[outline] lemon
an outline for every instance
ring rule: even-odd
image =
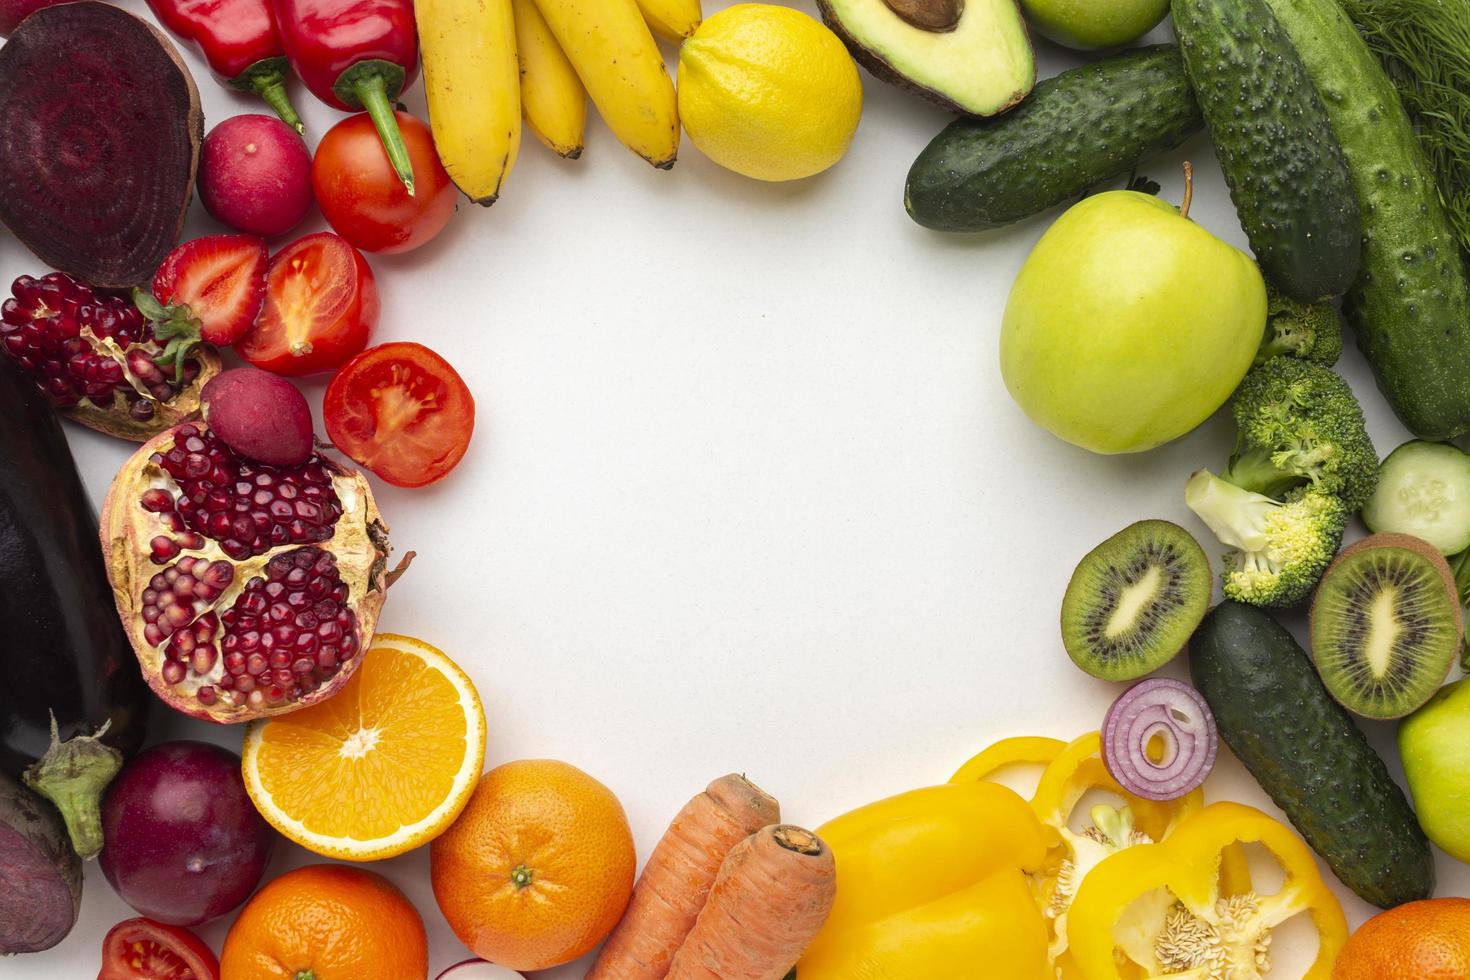
[[[738,4],[707,18],[681,49],[678,70],[678,110],[686,132],[701,151],[721,166],[754,179],[777,181],[800,179],[825,171],[844,156],[858,125],[862,108],[862,86],[854,63],[838,36],[810,16],[790,8],[764,4]]]

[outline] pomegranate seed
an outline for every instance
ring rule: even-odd
[[[196,696],[201,703],[207,706],[214,705],[218,699],[218,694],[213,686],[206,685],[201,687],[196,691]]]
[[[174,496],[166,490],[154,488],[144,492],[141,498],[141,504],[144,510],[155,513],[171,512],[174,508]]]
[[[160,522],[169,530],[175,533],[181,533],[186,529],[183,520],[177,512],[171,511],[166,513],[160,514]]]
[[[245,669],[246,659],[245,655],[237,652],[228,652],[223,659],[224,667],[228,674],[233,675],[238,675],[243,673]]]
[[[204,538],[199,534],[195,532],[185,532],[178,538],[176,543],[183,549],[192,550],[198,550],[204,546]]]
[[[163,564],[175,558],[179,553],[179,545],[171,538],[161,535],[153,538],[150,542],[150,556],[152,561],[157,564]]]
[[[160,625],[166,623],[174,630],[193,622],[194,614],[192,607],[188,605],[172,604],[165,608],[163,617],[160,621]]]
[[[38,388],[57,404],[70,407],[85,398],[102,408],[111,407],[116,393],[122,392],[132,417],[146,420],[154,415],[154,406],[135,393],[115,352],[127,349],[126,367],[148,373],[145,385],[157,370],[152,358],[162,352],[148,323],[125,295],[108,293],[102,294],[62,273],[52,273],[38,279],[25,275],[14,280],[10,297],[0,307],[0,348],[31,376]],[[167,389],[164,397],[172,397],[173,389]]]
[[[159,624],[155,622],[150,622],[145,626],[144,633],[144,639],[151,646],[155,647],[161,644],[167,636],[162,630]]]
[[[218,653],[212,645],[202,645],[195,650],[190,659],[190,668],[196,675],[204,675],[209,673],[214,667]]]
[[[246,669],[248,674],[253,675],[260,675],[266,671],[268,664],[268,659],[264,654],[257,652],[249,655],[246,659]]]
[[[163,664],[162,673],[163,680],[171,685],[176,685],[182,682],[187,675],[187,668],[180,661],[168,660]]]

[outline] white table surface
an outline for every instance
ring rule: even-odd
[[[1120,688],[1082,675],[1064,655],[1056,625],[1061,594],[1078,557],[1119,528],[1148,516],[1177,520],[1220,550],[1182,503],[1182,484],[1195,467],[1224,464],[1233,434],[1224,417],[1149,455],[1107,458],[1072,448],[1030,424],[1006,395],[997,369],[997,332],[1009,286],[1027,252],[1059,211],[983,236],[946,236],[922,230],[903,213],[902,184],[913,157],[950,117],[864,74],[866,112],[848,158],[822,177],[784,186],[748,181],[709,163],[686,139],[673,172],[657,172],[620,147],[592,112],[584,158],[561,162],[528,134],[503,198],[488,211],[464,204],[440,238],[410,256],[371,257],[384,305],[375,341],[421,340],[452,361],[477,397],[475,441],[459,469],[433,489],[406,491],[374,484],[397,549],[420,553],[387,602],[381,626],[439,644],[472,674],[488,709],[488,766],[531,756],[565,759],[601,779],[622,799],[643,857],[679,807],[716,775],[741,770],[781,800],[785,819],[812,825],[882,796],[943,780],[975,751],[1004,736],[1041,733],[1068,739],[1095,727]],[[131,912],[90,865],[80,924],[58,949],[4,962],[7,980],[91,980],[104,932]],[[1197,166],[1192,218],[1241,247],[1245,243],[1204,134],[1142,168],[1177,202],[1185,158]],[[370,866],[400,884],[422,913],[431,943],[431,975],[468,956],[434,905],[424,850]],[[1408,437],[1377,392],[1360,354],[1350,348],[1339,367],[1361,398],[1381,453]],[[72,449],[97,502],[130,445],[69,425]],[[153,714],[153,738],[204,738],[238,749],[240,731],[193,722],[160,707]],[[191,52],[208,124],[264,106],[220,87]],[[1239,764],[1224,751],[1208,795],[1273,808]],[[0,280],[45,270],[14,239],[0,234]],[[295,84],[291,92],[315,140],[339,117]],[[1439,854],[1440,895],[1470,895],[1470,869]],[[1043,77],[1082,59],[1038,40]],[[319,859],[283,841],[268,875]],[[1370,734],[1398,771],[1390,725],[1369,725]],[[189,236],[222,230],[196,204]],[[1372,910],[1338,887],[1355,925]],[[218,950],[230,916],[199,930]],[[583,976],[587,962],[539,975],[557,980]],[[405,101],[422,116],[421,85]],[[324,383],[305,385],[316,408]],[[325,226],[314,211],[301,233]]]

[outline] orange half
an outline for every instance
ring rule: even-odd
[[[242,753],[242,772],[248,792],[260,813],[284,836],[316,853],[353,862],[393,857],[428,842],[449,827],[470,800],[484,764],[486,729],[481,699],[469,678],[443,651],[409,636],[379,633],[358,669],[341,692],[323,703],[247,726]]]

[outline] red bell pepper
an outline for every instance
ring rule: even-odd
[[[409,194],[413,195],[413,169],[393,112],[393,103],[418,71],[418,47],[412,0],[272,0],[290,64],[312,93],[330,106],[349,111],[365,110],[372,119],[389,160]]]
[[[191,43],[203,56],[216,76],[234,88],[258,93],[284,122],[302,133],[304,126],[289,100],[285,87],[285,75],[288,63],[270,0],[147,0],[148,5],[161,23],[180,39]]]

